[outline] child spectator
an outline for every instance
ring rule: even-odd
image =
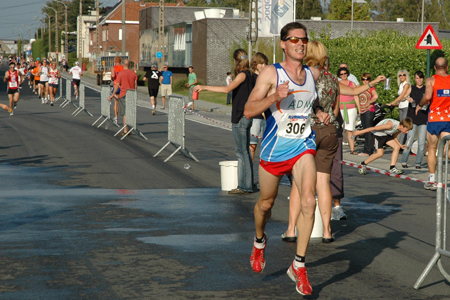
[[[365,160],[361,162],[359,173],[365,176],[367,172],[366,168],[369,163],[383,156],[384,152],[383,146],[387,145],[393,148],[391,159],[390,172],[394,174],[403,174],[404,172],[396,168],[395,166],[400,150],[406,147],[398,141],[397,137],[399,133],[405,134],[413,128],[413,122],[411,118],[407,117],[399,121],[392,119],[385,119],[378,123],[375,127],[371,127],[358,131],[354,131],[351,138],[353,139],[357,136],[370,132],[374,135],[376,152],[371,155]]]

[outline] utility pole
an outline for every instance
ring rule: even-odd
[[[58,22],[58,17],[57,10],[51,7],[45,5],[43,6],[53,10],[55,13],[55,52],[59,51],[58,48],[58,25],[57,20]],[[49,51],[51,52],[50,49]]]
[[[164,61],[164,54],[163,47],[165,46],[164,41],[164,27],[165,7],[165,0],[160,0],[159,3],[159,25],[158,44],[158,52],[159,50],[162,54],[162,56],[160,59],[160,63],[163,63]],[[161,66],[162,65],[157,66],[160,68]]]
[[[99,0],[97,0],[96,5],[96,52],[94,52],[98,55],[96,56],[100,55],[100,48],[99,31]]]
[[[65,8],[65,36],[64,47],[63,51],[67,60],[68,57],[68,29],[67,12],[67,5],[63,2],[59,0],[53,0],[56,2],[63,4]]]
[[[248,60],[250,61],[251,57],[253,56],[252,51],[252,43],[256,43],[258,36],[258,16],[257,1],[253,0],[249,0],[249,21],[248,42]]]
[[[83,54],[82,48],[83,44],[82,43],[82,21],[83,23],[82,16],[82,0],[80,0],[80,10],[79,21],[78,36],[77,41],[78,39],[78,45],[79,49],[78,54],[78,61],[80,65],[81,68],[82,66],[82,52]]]
[[[125,56],[126,54],[126,0],[122,0],[122,55]]]

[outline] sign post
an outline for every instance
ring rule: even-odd
[[[428,25],[417,43],[415,47],[417,49],[426,49],[427,51],[427,78],[430,77],[430,50],[434,49],[439,50],[443,48],[443,47],[438,38],[434,30],[431,25]]]

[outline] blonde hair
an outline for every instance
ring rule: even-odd
[[[399,87],[401,84],[400,77],[399,79],[399,74],[406,74],[406,82],[410,84],[411,86],[410,76],[408,71],[403,69],[401,70],[399,70],[397,74],[397,83]]]
[[[243,49],[236,49],[233,55],[234,63],[234,72],[236,77],[241,71],[246,70],[250,71],[249,62],[248,56],[246,51]]]
[[[268,64],[268,59],[266,55],[260,52],[256,52],[251,59],[250,64],[250,66],[253,72],[257,72],[257,65],[260,64]]]
[[[326,47],[320,42],[315,40],[308,42],[306,49],[306,54],[304,60],[305,64],[310,67],[315,66],[321,67],[325,67],[329,65],[329,61]]]

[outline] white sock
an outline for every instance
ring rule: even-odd
[[[430,173],[428,179],[429,182],[435,182],[435,173]]]
[[[155,107],[155,105],[152,105],[153,110]]]

